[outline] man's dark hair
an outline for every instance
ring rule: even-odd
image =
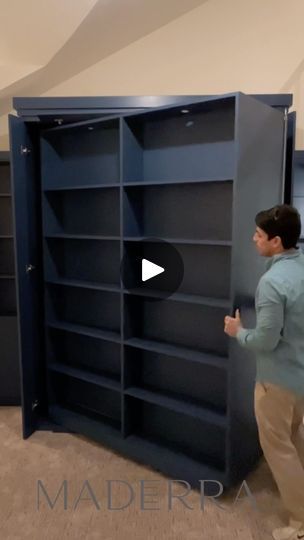
[[[284,249],[289,249],[295,247],[299,239],[301,232],[301,220],[300,215],[297,209],[287,204],[275,206],[267,210],[260,211],[256,216],[255,221],[257,226],[267,233],[269,240],[278,235],[281,239]]]

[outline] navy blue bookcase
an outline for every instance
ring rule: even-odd
[[[16,300],[15,277],[13,224],[12,207],[11,182],[10,177],[10,159],[9,152],[0,152],[0,300],[0,347],[1,351],[0,360],[0,405],[20,405],[20,383],[18,349],[17,319]]]
[[[161,107],[150,110],[107,109],[103,114],[92,98],[82,98],[80,112],[75,103],[58,99],[56,110],[38,100],[14,102],[22,108],[19,116],[10,118],[16,232],[22,378],[23,433],[26,438],[35,430],[55,425],[90,437],[173,477],[186,480],[194,487],[199,487],[199,480],[217,480],[227,487],[243,479],[261,454],[253,410],[255,363],[253,356],[240,348],[223,333],[223,317],[240,306],[245,325],[254,324],[254,293],[263,265],[251,242],[256,212],[283,201],[287,131],[286,107],[270,107],[264,100],[238,93],[228,95],[185,99],[180,103],[158,103]],[[162,292],[151,288],[126,290],[119,274],[122,257],[144,256],[151,242],[171,242],[181,255],[184,265],[184,278],[178,290],[164,301]]]

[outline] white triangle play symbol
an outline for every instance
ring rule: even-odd
[[[162,266],[157,265],[146,259],[142,259],[142,281],[146,281],[165,271],[165,270]]]

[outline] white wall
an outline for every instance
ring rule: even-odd
[[[304,34],[303,30],[304,8],[304,0],[290,0],[286,6],[286,0],[211,0],[144,37],[46,92],[46,96],[117,95],[205,94],[219,94],[238,90],[248,93],[294,93],[294,107],[297,111],[297,127],[296,148],[304,148],[304,102],[302,97],[304,78]],[[7,144],[6,121],[3,117],[0,121],[0,146]]]

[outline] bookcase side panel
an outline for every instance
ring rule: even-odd
[[[255,229],[255,216],[258,211],[281,203],[283,194],[284,148],[285,127],[284,114],[240,93],[237,107],[236,138],[238,147],[236,176],[234,195],[232,263],[231,295],[235,309],[239,307],[246,327],[255,327],[254,309],[254,297],[259,278],[264,270],[264,261],[256,252],[252,239]],[[245,474],[255,465],[260,453],[253,403],[253,395],[255,379],[255,357],[237,344],[235,340],[230,340],[229,403],[230,425],[231,425],[228,458],[229,471],[231,479],[243,479]]]

